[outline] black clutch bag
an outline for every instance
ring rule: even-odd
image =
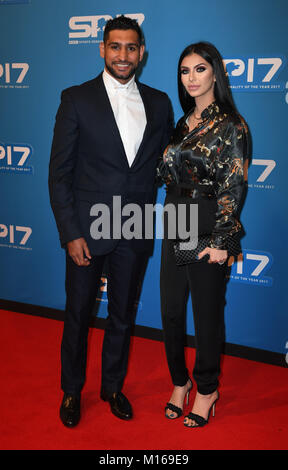
[[[184,265],[201,261],[207,257],[205,257],[200,260],[198,258],[199,253],[203,251],[209,244],[211,240],[211,235],[200,235],[198,238],[198,242],[195,248],[195,239],[188,242],[182,241],[177,241],[173,244],[175,259],[177,265]],[[228,237],[227,245],[228,257],[232,256],[237,257],[241,252],[240,237],[236,234]]]

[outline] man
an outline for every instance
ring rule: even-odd
[[[104,263],[108,265],[107,281],[108,313],[102,352],[102,368],[101,399],[109,402],[112,413],[122,419],[131,419],[133,410],[126,396],[121,392],[127,368],[131,328],[137,287],[152,247],[152,240],[119,236],[119,228],[115,221],[125,204],[134,203],[144,209],[145,205],[153,202],[156,163],[168,141],[172,126],[171,108],[166,94],[135,81],[135,72],[144,55],[141,29],[135,20],[122,16],[107,22],[104,34],[104,41],[100,46],[100,55],[105,59],[105,69],[97,78],[63,91],[56,119],[50,162],[49,184],[51,204],[59,232],[61,244],[66,250],[66,309],[61,351],[61,384],[64,395],[60,410],[60,416],[64,425],[72,427],[79,423],[81,392],[85,379],[87,344],[89,321],[98,289]],[[101,204],[110,209],[109,223],[112,222],[114,236],[99,238],[92,229],[94,204]],[[113,212],[113,196],[121,197],[122,206]]]

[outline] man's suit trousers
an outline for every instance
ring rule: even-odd
[[[108,255],[98,256],[93,256],[89,267],[76,265],[67,253],[66,258],[66,306],[64,326],[61,350],[61,385],[64,392],[69,393],[80,393],[85,383],[87,351],[87,342],[90,320],[103,272],[104,262],[107,267],[107,282],[108,316],[105,331],[102,352],[102,382],[101,387],[108,393],[121,391],[127,368],[131,328],[134,322],[136,308],[135,303],[148,256],[144,253],[135,253],[130,247],[129,241],[120,240],[116,247]]]

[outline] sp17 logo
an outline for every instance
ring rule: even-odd
[[[112,15],[105,14],[104,15],[82,16],[74,16],[69,19],[69,26],[70,30],[69,35],[69,44],[93,43],[102,41],[103,33],[106,23],[108,20],[112,19]],[[126,14],[125,16],[129,17],[138,21],[139,25],[142,24],[145,18],[144,14],[140,13],[133,14]]]
[[[267,252],[263,252],[252,250],[243,250],[243,253],[239,255],[237,261],[235,262],[229,260],[229,264],[232,264],[230,278],[233,281],[240,282],[248,284],[252,284],[260,286],[270,287],[273,283],[273,279],[266,275],[273,263],[273,258],[271,254]]]
[[[30,0],[0,0],[0,5],[18,4],[26,4],[30,3]]]
[[[33,166],[27,166],[27,162],[31,156],[33,151],[31,146],[27,145],[4,144],[0,143],[0,172],[8,172],[16,174],[33,174]]]
[[[26,245],[32,233],[32,229],[31,227],[0,224],[0,241],[2,238],[5,243],[0,243],[0,246],[6,246],[14,248],[19,248],[31,250],[31,248],[27,248]]]
[[[273,172],[276,166],[276,161],[271,159],[263,159],[253,158],[249,170],[248,184],[249,188],[266,189],[275,189],[275,175]]]
[[[228,58],[224,59],[224,63],[229,76],[231,88],[238,91],[280,91],[284,89],[284,83],[277,82],[277,77],[286,64],[286,60],[284,56],[274,57],[270,58],[264,57],[252,57]]]
[[[97,297],[96,298],[96,302],[98,303],[102,303],[107,304],[108,300],[107,295],[107,283],[108,283],[106,274],[102,273],[102,276],[100,280],[100,284]],[[142,309],[142,303],[143,302],[139,301],[135,303],[135,310],[138,309],[138,311]],[[99,314],[99,313],[96,306],[97,314],[98,316]]]
[[[96,298],[96,302],[99,303],[107,304],[108,300],[107,295],[107,279],[106,274],[102,273],[102,276],[100,280],[100,283],[98,291]],[[98,311],[97,314],[98,316]],[[96,308],[97,310],[97,307]]]
[[[23,83],[29,69],[29,63],[6,63],[4,64],[0,64],[0,88],[28,88],[28,86]]]

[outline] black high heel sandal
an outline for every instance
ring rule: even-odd
[[[212,404],[209,409],[208,414],[207,420],[201,416],[197,414],[191,412],[183,418],[193,419],[191,420],[195,421],[196,425],[188,425],[190,424],[184,422],[184,426],[191,428],[203,427],[204,426],[209,423],[209,418],[211,410],[212,410],[212,415],[214,418],[215,414],[215,410],[216,402],[219,398],[219,394],[217,390],[217,397]]]
[[[184,410],[179,407],[170,402],[169,401],[166,405],[165,410],[165,414],[166,418],[171,419],[176,419],[182,416]],[[189,377],[190,385],[191,385],[186,394],[184,398],[184,402],[186,397],[186,405],[190,404],[189,403],[189,394],[192,389],[193,385],[192,381]],[[166,412],[168,409],[173,412],[176,413],[177,416],[168,416]]]

